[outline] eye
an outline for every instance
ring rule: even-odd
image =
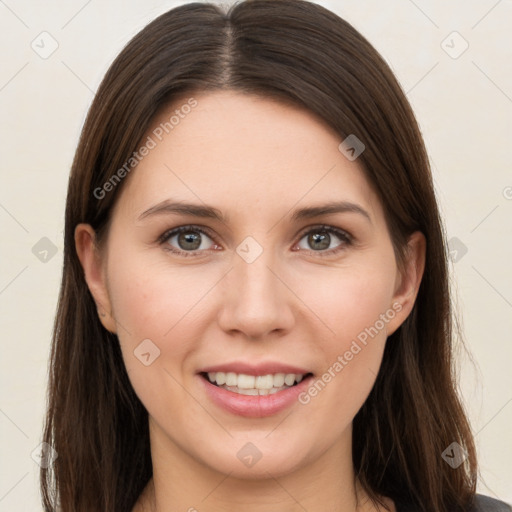
[[[157,241],[162,245],[164,245],[164,249],[176,254],[187,257],[192,256],[201,256],[203,251],[217,247],[213,241],[212,236],[203,228],[192,225],[179,227],[165,232]],[[321,256],[326,256],[334,254],[344,249],[353,243],[353,239],[351,235],[345,231],[331,226],[316,226],[305,231],[300,235],[312,249],[298,245],[302,249],[319,254]],[[340,241],[334,248],[329,249],[329,245],[337,239]],[[210,240],[210,243],[205,242],[205,237]]]
[[[322,256],[327,255],[331,255],[343,250],[346,246],[351,245],[353,240],[351,235],[340,229],[329,226],[317,226],[302,233],[301,240],[306,238],[306,244],[313,248],[308,250],[308,247],[298,247],[317,253]],[[333,248],[327,250],[333,241],[333,237],[341,241]]]
[[[159,238],[159,242],[162,244],[167,244],[166,250],[187,257],[190,256],[201,256],[200,251],[210,249],[212,248],[203,242],[205,237],[211,240],[211,238],[205,230],[196,226],[183,226],[178,228],[168,231]]]

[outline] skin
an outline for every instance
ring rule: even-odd
[[[96,247],[94,230],[87,224],[77,225],[75,235],[76,249],[104,328],[117,333],[132,386],[149,413],[153,476],[133,511],[234,511],[263,512],[328,511],[345,512],[377,510],[356,482],[351,462],[352,420],[371,390],[380,366],[387,337],[407,318],[413,306],[424,270],[425,237],[417,232],[410,237],[406,269],[399,271],[380,202],[357,161],[349,161],[337,148],[343,139],[310,112],[268,99],[227,91],[194,95],[199,104],[157,145],[125,180],[114,209],[108,236],[103,246]],[[371,326],[396,304],[402,307],[368,343],[308,404],[294,403],[290,408],[266,418],[247,419],[220,409],[206,397],[196,372],[203,367],[228,361],[281,361],[309,369],[317,377],[327,371],[365,328]],[[214,206],[227,216],[227,222],[169,213],[138,218],[147,209],[167,199]],[[170,229],[191,224],[209,228],[211,235],[200,235],[202,242],[196,257],[174,254],[165,248],[187,251],[177,235],[160,244],[156,239]],[[294,209],[341,200],[358,204],[370,217],[354,212],[337,213],[299,221],[290,220]],[[319,250],[307,235],[310,227],[318,235],[322,224],[350,232],[354,242],[348,243],[334,234]],[[145,367],[133,352],[144,339],[150,339],[160,349],[160,356]],[[264,249],[252,264],[239,257],[235,249],[249,235]],[[247,468],[237,457],[238,450],[251,441],[263,455],[255,465]],[[160,113],[147,135],[187,101],[187,96]],[[393,501],[384,499],[393,512]]]

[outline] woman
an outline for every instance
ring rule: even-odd
[[[48,411],[44,438],[59,454],[52,466],[41,473],[44,508],[69,512],[202,510],[287,511],[447,511],[511,510],[505,503],[475,495],[477,471],[474,443],[451,373],[452,331],[445,244],[425,149],[414,115],[392,72],[374,48],[351,25],[317,4],[297,0],[247,0],[224,12],[213,4],[188,4],[165,13],[142,30],[124,49],[107,72],[88,114],[73,164],[67,198],[63,279],[52,348]]]

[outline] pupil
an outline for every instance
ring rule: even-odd
[[[190,231],[185,233],[181,233],[178,239],[179,246],[183,249],[196,249],[200,247],[200,240],[198,232],[192,232]]]
[[[317,249],[325,249],[329,247],[330,240],[330,236],[329,234],[325,232],[321,232],[321,234],[315,234],[311,236],[310,235],[310,240],[309,240],[312,246]],[[318,242],[320,242],[319,246]]]

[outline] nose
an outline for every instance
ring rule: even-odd
[[[264,250],[256,260],[249,263],[237,254],[234,255],[233,268],[225,277],[221,293],[223,298],[221,304],[218,319],[219,326],[226,332],[232,335],[238,333],[253,340],[260,339],[265,339],[273,335],[282,335],[292,329],[295,321],[294,315],[297,298],[286,281],[282,266],[277,265],[271,250]]]

